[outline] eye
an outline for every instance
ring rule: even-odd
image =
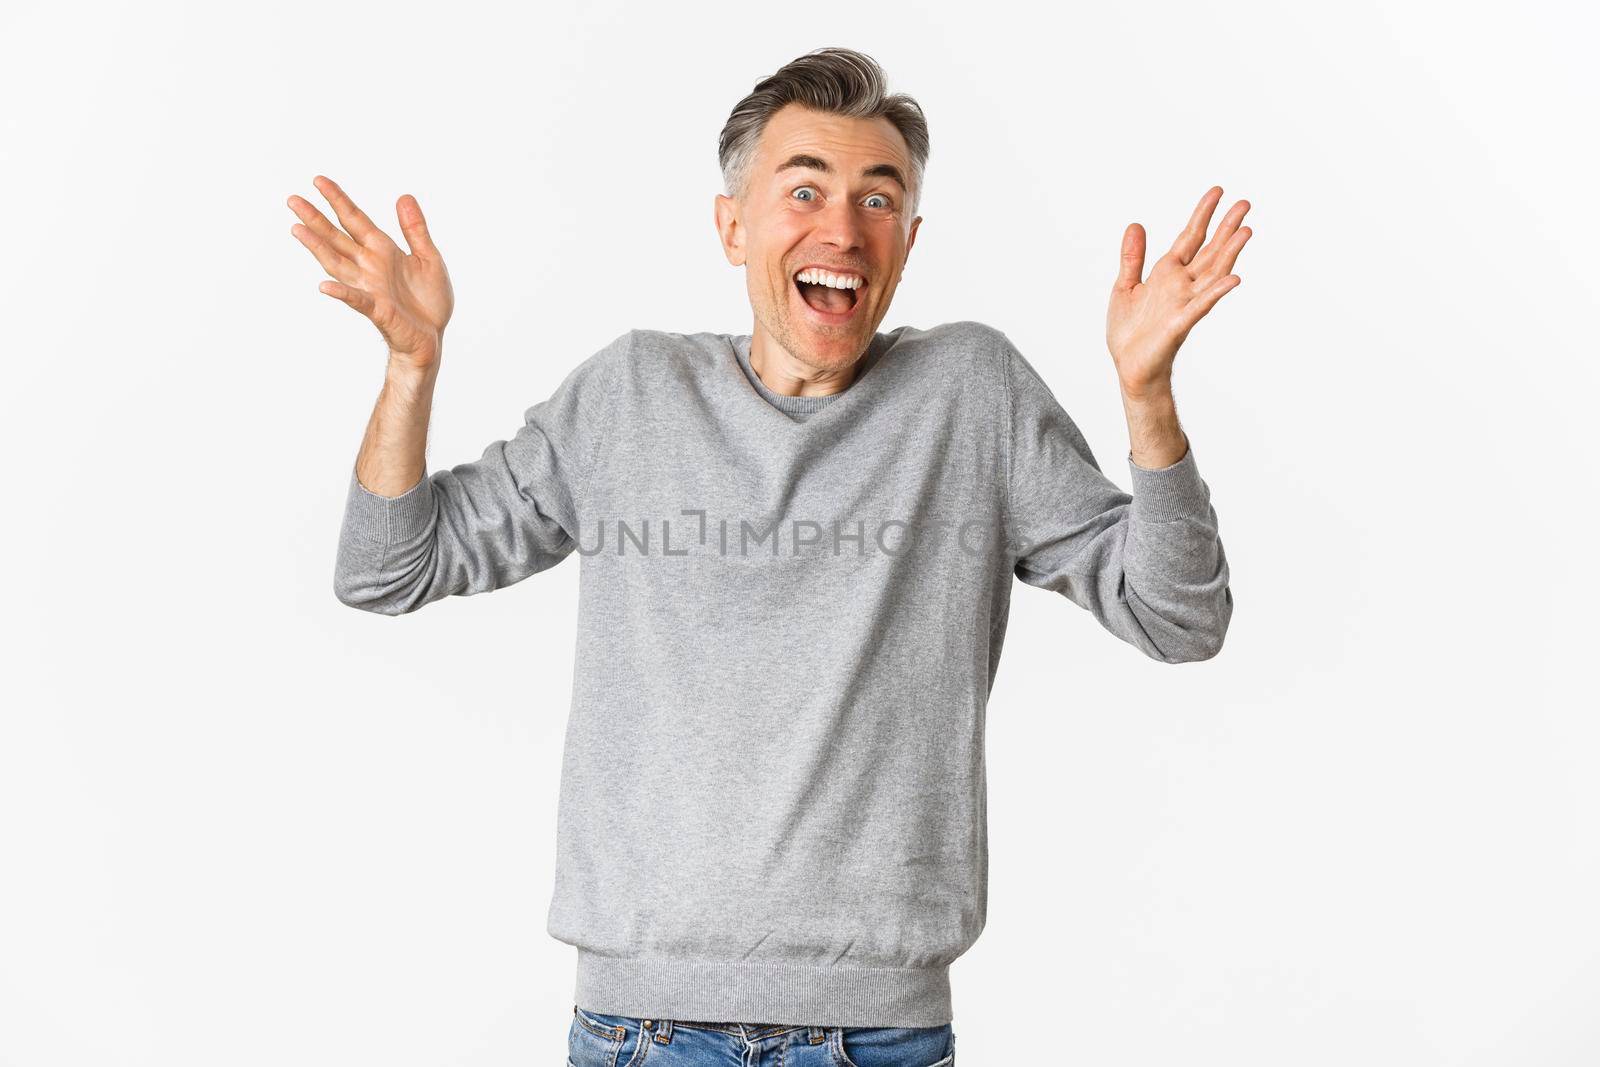
[[[882,201],[882,207],[886,209],[892,207],[892,201],[884,194],[873,194],[867,199],[871,200],[876,199]]]
[[[797,195],[802,192],[812,192],[813,196],[810,198],[806,198],[808,203],[810,199],[814,199],[815,190],[810,187],[799,187],[794,191],[794,195]]]

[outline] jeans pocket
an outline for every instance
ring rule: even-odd
[[[575,1005],[573,1019],[569,1032],[568,1067],[627,1067],[641,1059],[644,1049],[642,1020],[621,1016],[586,1011]]]
[[[943,1026],[912,1028],[876,1027],[846,1027],[837,1029],[836,1045],[842,1067],[954,1067],[954,1026],[948,1023]]]

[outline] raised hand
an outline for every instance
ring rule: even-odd
[[[1148,278],[1141,281],[1145,252],[1145,234],[1142,225],[1132,222],[1123,234],[1120,270],[1112,290],[1107,318],[1107,341],[1124,393],[1135,398],[1169,387],[1174,357],[1193,326],[1241,279],[1230,271],[1253,230],[1239,225],[1251,205],[1240,199],[1222,220],[1209,243],[1202,247],[1213,211],[1224,190],[1214,185],[1202,198],[1186,226],[1166,254],[1155,262]]]
[[[290,229],[334,280],[321,282],[318,290],[347,304],[371,320],[389,345],[391,362],[398,360],[418,370],[427,370],[439,358],[443,332],[453,311],[453,291],[445,265],[429,234],[420,206],[409,193],[398,199],[396,206],[400,227],[410,249],[409,255],[367,217],[334,181],[319,175],[312,181],[332,205],[344,229],[336,228],[314,205],[292,194],[287,204],[301,221]]]

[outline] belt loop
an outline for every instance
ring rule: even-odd
[[[808,1026],[809,1034],[809,1042],[814,1045],[822,1043],[826,1041],[826,1032],[824,1028],[819,1026]]]
[[[673,1020],[669,1019],[659,1020],[654,1039],[656,1042],[665,1045],[669,1045],[672,1039],[673,1025]]]

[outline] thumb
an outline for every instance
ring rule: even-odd
[[[439,259],[439,253],[429,234],[425,218],[417,201],[411,194],[403,194],[397,202],[396,209],[401,229],[412,254],[427,259]]]
[[[1128,290],[1139,284],[1141,280],[1146,244],[1145,233],[1141,225],[1136,222],[1131,224],[1125,229],[1122,241],[1119,272],[1113,287],[1114,291]]]

